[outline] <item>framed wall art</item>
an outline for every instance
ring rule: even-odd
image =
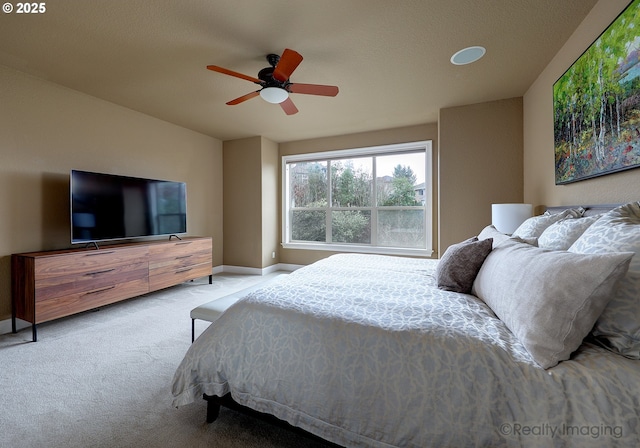
[[[640,167],[640,0],[634,0],[627,7],[553,85],[555,174],[555,185],[565,184],[633,168]]]

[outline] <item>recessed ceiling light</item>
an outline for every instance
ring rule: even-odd
[[[486,52],[485,48],[481,46],[472,46],[463,49],[457,52],[452,56],[450,60],[452,64],[457,65],[465,65],[476,61],[483,57]]]

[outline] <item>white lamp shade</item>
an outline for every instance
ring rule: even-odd
[[[288,97],[288,92],[284,89],[277,87],[265,87],[260,92],[260,96],[266,101],[273,104],[278,104],[284,102]]]
[[[524,221],[532,216],[532,204],[510,203],[504,204],[492,204],[492,224],[500,232],[511,235]]]

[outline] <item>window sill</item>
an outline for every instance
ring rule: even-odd
[[[307,250],[327,251],[351,253],[361,253],[387,255],[409,256],[430,258],[433,254],[433,250],[429,249],[419,249],[388,247],[377,247],[358,245],[328,244],[329,243],[281,243],[282,247],[286,249]]]

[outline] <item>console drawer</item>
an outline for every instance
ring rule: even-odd
[[[148,247],[124,247],[126,248],[90,250],[47,256],[39,257],[35,259],[35,277],[40,280],[75,274],[81,275],[92,272],[101,271],[125,265],[146,262],[148,257]]]
[[[47,300],[65,295],[85,292],[135,280],[145,279],[148,274],[148,261],[136,259],[137,263],[121,264],[106,264],[88,271],[74,273],[52,277],[36,278],[35,298],[36,302]]]
[[[157,263],[161,263],[164,261],[178,259],[191,256],[206,256],[211,257],[212,250],[211,243],[211,239],[206,238],[198,239],[168,242],[153,245],[149,247],[149,258],[151,267]]]
[[[37,319],[35,323],[40,323],[92,309],[123,300],[132,297],[146,293],[148,290],[148,283],[147,278],[142,278],[131,281],[92,289],[84,292],[72,294],[37,302],[35,306]]]
[[[180,256],[170,259],[150,260],[149,265],[149,275],[159,275],[167,273],[172,273],[189,267],[208,263],[211,257],[210,254],[195,253],[188,255]]]
[[[157,269],[155,273],[150,273],[149,280],[149,290],[152,291],[172,286],[189,280],[211,275],[211,263],[209,262],[173,269],[168,269],[161,272]]]

